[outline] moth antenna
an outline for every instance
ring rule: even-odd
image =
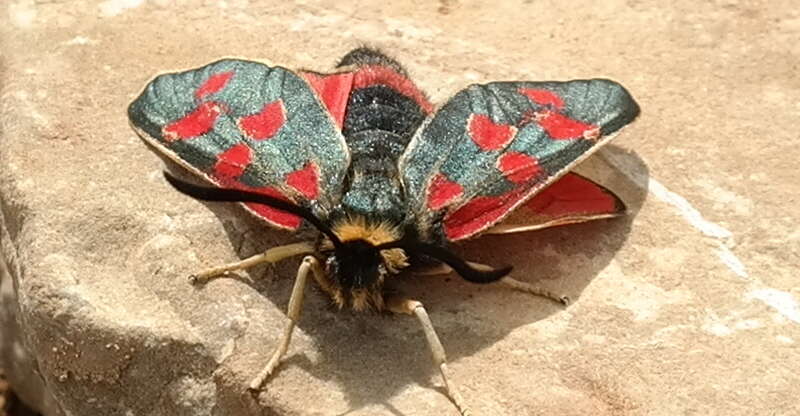
[[[510,265],[499,269],[485,270],[478,270],[452,252],[438,245],[414,241],[405,241],[403,239],[395,241],[375,246],[380,250],[395,248],[401,248],[410,253],[423,254],[443,262],[449,266],[465,280],[475,283],[489,283],[494,282],[509,274],[513,268]]]
[[[284,200],[255,192],[243,190],[199,186],[179,179],[164,171],[163,173],[166,180],[177,190],[186,195],[199,200],[221,202],[248,202],[262,204],[300,217],[308,221],[329,238],[337,250],[342,247],[342,242],[326,225],[309,210],[305,208]]]

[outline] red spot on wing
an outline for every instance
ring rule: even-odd
[[[211,101],[203,103],[196,109],[182,118],[167,125],[162,130],[162,135],[165,141],[171,142],[188,139],[200,136],[213,129],[213,127],[218,117],[224,110],[222,104]]]
[[[471,139],[484,151],[497,150],[501,150],[507,146],[513,139],[516,133],[517,129],[513,126],[502,124],[497,124],[492,121],[489,116],[481,114],[472,114],[468,120],[468,131]]]
[[[569,173],[546,188],[536,195],[529,201],[525,203],[525,207],[538,215],[542,215],[553,218],[578,215],[595,215],[619,212],[622,208],[620,201],[612,194],[604,188],[597,184],[576,174]]]
[[[535,177],[541,174],[542,170],[536,159],[526,154],[517,152],[508,152],[499,157],[497,163],[497,167],[508,180],[516,184],[521,184],[526,183]]]
[[[536,121],[547,133],[552,138],[558,140],[584,138],[594,140],[598,138],[600,130],[598,126],[581,122],[570,118],[560,113],[555,112],[545,111],[536,114]]]
[[[302,224],[302,218],[292,214],[264,205],[253,203],[244,203],[247,207],[268,222],[279,227],[295,230]],[[261,187],[254,187],[246,185],[231,177],[213,175],[220,187],[250,191],[277,198],[286,201],[293,202],[276,188],[267,186]]]
[[[242,142],[230,148],[224,152],[218,155],[216,164],[213,168],[212,176],[218,179],[227,178],[233,179],[238,178],[252,161],[252,149]]]
[[[441,173],[437,173],[433,178],[429,186],[428,185],[427,202],[428,208],[432,210],[438,210],[452,202],[463,194],[463,187],[459,184],[453,181],[451,181]]]
[[[448,239],[453,241],[465,238],[485,229],[494,224],[510,210],[525,195],[521,189],[516,189],[504,194],[497,196],[486,196],[476,197],[457,210],[445,217],[443,224],[444,232]]]
[[[423,110],[427,114],[433,112],[433,106],[416,86],[413,82],[401,74],[389,67],[378,65],[367,65],[359,68],[354,74],[355,76],[353,85],[353,89],[363,88],[375,85],[385,85],[402,94],[414,100]]]
[[[263,205],[252,203],[246,203],[245,205],[267,220],[279,226],[291,229],[298,229],[302,222],[302,218],[286,212]],[[272,187],[260,187],[258,188],[248,188],[252,191],[284,200],[289,201],[280,191]]]
[[[346,73],[325,75],[308,72],[301,73],[301,74],[318,95],[339,128],[342,129],[347,104],[352,88],[354,73]]]
[[[234,74],[233,70],[213,75],[206,80],[195,92],[195,97],[198,99],[202,99],[208,95],[215,93],[223,89]]]
[[[310,200],[314,200],[318,197],[319,191],[319,173],[317,165],[313,162],[308,162],[302,169],[289,173],[286,178],[286,183]]]
[[[542,89],[520,88],[519,92],[527,97],[534,102],[540,105],[548,105],[552,106],[556,109],[561,110],[564,108],[565,104],[561,97],[550,91]]]
[[[243,117],[239,121],[239,127],[247,136],[255,140],[266,140],[272,138],[280,129],[286,121],[285,110],[282,100],[279,99],[265,105],[258,113]]]

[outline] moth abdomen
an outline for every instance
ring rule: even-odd
[[[342,60],[342,64],[358,66],[354,79],[354,87],[349,96],[342,132],[351,154],[351,163],[348,169],[348,184],[342,199],[342,206],[349,215],[356,215],[378,221],[385,220],[397,223],[403,222],[406,214],[406,199],[398,178],[398,160],[426,116],[426,112],[417,100],[423,95],[405,79],[405,73],[396,62],[374,50],[362,48],[353,51]]]

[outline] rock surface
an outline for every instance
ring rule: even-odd
[[[797,149],[800,120],[800,14],[791,2],[679,1],[665,7],[654,1],[492,2],[448,0],[372,6],[353,1],[256,2],[252,1],[8,1],[2,13],[0,197],[2,243],[0,364],[20,397],[47,415],[439,415],[456,413],[443,393],[419,328],[411,319],[337,312],[318,289],[309,290],[301,323],[285,361],[266,392],[255,398],[244,392],[247,381],[263,366],[282,328],[296,261],[253,271],[253,282],[223,279],[196,290],[185,281],[188,272],[233,260],[299,237],[265,230],[234,207],[199,204],[172,191],[161,177],[163,162],[146,149],[126,124],[125,107],[155,72],[201,65],[222,56],[239,56],[320,70],[329,69],[347,50],[364,42],[381,47],[403,63],[436,103],[469,83],[508,79],[542,80],[605,76],[626,84],[642,106],[643,114],[612,146],[580,169],[618,192],[632,209],[630,217],[507,237],[487,237],[465,245],[467,257],[499,264],[515,263],[520,276],[568,294],[575,302],[565,310],[546,301],[495,287],[477,287],[452,279],[414,278],[403,289],[424,302],[448,352],[451,367],[475,413],[487,415],[707,415],[798,414],[800,321],[796,280],[800,259]]]

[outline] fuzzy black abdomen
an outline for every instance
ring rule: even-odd
[[[343,132],[346,137],[356,134],[376,130],[394,134],[404,149],[413,134],[422,122],[424,115],[418,104],[412,99],[384,85],[376,85],[352,91],[348,103]]]
[[[355,90],[350,95],[345,116],[343,133],[351,153],[351,162],[348,174],[349,185],[342,202],[346,211],[374,220],[402,223],[405,213],[405,200],[398,177],[397,161],[424,119],[425,114],[418,104],[412,99],[386,85],[373,85]]]

